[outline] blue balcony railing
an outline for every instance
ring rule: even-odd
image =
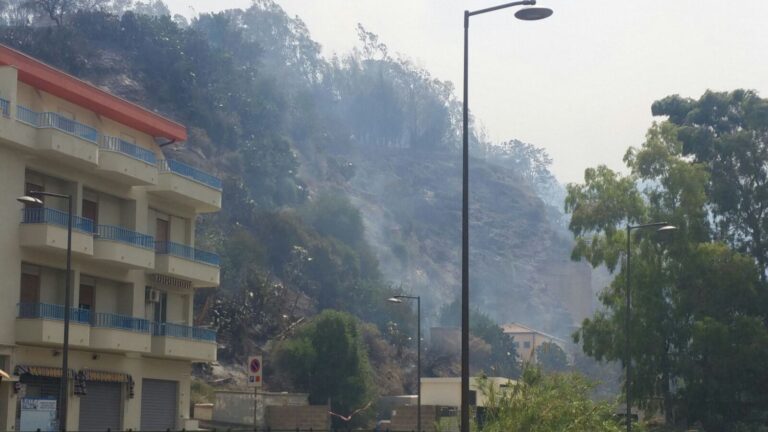
[[[40,115],[37,112],[25,107],[21,105],[17,105],[17,111],[16,115],[18,120],[34,127],[39,127],[40,120],[39,119]]]
[[[116,314],[106,313],[100,313],[96,312],[93,324],[94,327],[100,327],[118,329],[143,333],[150,333],[150,322],[149,320]]]
[[[147,249],[153,249],[155,246],[154,238],[151,236],[132,231],[122,227],[107,225],[97,225],[97,239],[111,240],[120,242]]]
[[[106,151],[118,152],[151,165],[155,165],[157,163],[157,159],[155,153],[149,150],[128,142],[119,138],[110,136],[102,136],[100,144],[100,149]]]
[[[218,255],[213,253],[196,249],[190,246],[180,244],[168,241],[155,241],[155,250],[157,254],[164,254],[171,255],[219,267],[220,259]]]
[[[222,190],[222,184],[220,179],[212,175],[178,161],[170,159],[161,159],[159,165],[159,172],[172,172],[203,184],[218,190]]]
[[[8,118],[10,117],[10,103],[8,100],[0,98],[0,111],[2,112],[2,116]]]
[[[41,319],[64,320],[65,307],[63,305],[39,303],[18,303],[18,318],[31,319]],[[70,320],[77,323],[89,324],[91,321],[91,311],[84,309],[74,308],[70,308]]]
[[[39,207],[30,207],[22,209],[22,223],[27,224],[53,224],[66,228],[68,224],[68,213],[51,208]],[[94,225],[92,220],[78,216],[74,216],[72,223],[73,230],[75,230],[90,234],[94,233]]]
[[[70,134],[93,143],[97,143],[99,135],[96,129],[53,112],[44,112],[40,113],[18,104],[17,109],[17,120],[38,128],[53,128]]]
[[[214,342],[216,341],[216,333],[214,330],[196,327],[167,323],[156,323],[152,323],[152,332],[153,336],[164,336]]]

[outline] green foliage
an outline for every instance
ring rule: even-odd
[[[543,372],[565,372],[568,368],[568,360],[566,354],[560,346],[551,342],[546,342],[536,347],[536,356],[537,362]]]
[[[344,243],[351,248],[356,248],[365,243],[363,221],[359,210],[351,204],[346,196],[336,193],[325,192],[320,194],[308,205],[302,217],[321,235],[332,237]]]
[[[748,239],[750,229],[736,218],[722,213],[715,190],[741,175],[735,170],[717,171],[711,161],[721,159],[729,151],[719,144],[712,148],[709,162],[692,153],[696,144],[688,139],[692,129],[665,122],[651,126],[642,148],[628,150],[624,159],[631,173],[623,176],[605,167],[586,170],[584,184],[569,185],[566,207],[573,215],[570,227],[577,240],[572,256],[586,259],[595,266],[606,265],[614,272],[625,253],[627,233],[622,226],[655,221],[667,221],[679,228],[670,238],[649,230],[635,231],[633,239],[631,285],[633,303],[630,333],[625,333],[626,265],[620,268],[610,286],[599,295],[604,308],[585,321],[574,339],[582,344],[585,353],[599,360],[624,360],[624,342],[630,337],[633,367],[632,390],[638,405],[650,412],[661,408],[668,423],[703,424],[706,430],[736,430],[738,424],[762,424],[768,419],[768,400],[762,390],[768,378],[760,366],[768,348],[768,332],[765,326],[765,291],[760,281],[763,272],[759,254],[754,253],[760,238]],[[695,115],[695,102],[671,98],[654,105],[655,113],[666,112],[676,121],[684,118],[696,125],[703,120]],[[701,134],[730,128],[730,114],[724,114],[696,131]],[[744,247],[717,232],[724,222],[732,233],[741,230],[740,239],[752,246]],[[735,248],[753,254],[744,255],[713,239],[728,241]],[[737,195],[734,188],[732,198],[750,200],[747,194]],[[755,152],[754,157],[764,165],[768,159]],[[699,104],[713,99],[708,93]]]
[[[470,334],[480,339],[489,345],[490,349],[489,355],[471,357],[472,369],[481,370],[488,375],[500,377],[515,378],[520,375],[520,365],[513,337],[505,334],[497,322],[478,309],[471,309],[470,314]],[[460,326],[460,300],[458,298],[451,303],[444,306],[440,313],[440,325],[456,327]]]
[[[275,362],[291,379],[296,389],[309,392],[310,402],[314,404],[324,404],[331,400],[332,411],[345,415],[363,407],[374,400],[375,394],[371,369],[363,343],[357,320],[349,314],[337,311],[325,310],[310,323],[299,330],[296,335],[280,344],[274,354]],[[364,426],[372,417],[373,410],[364,410],[354,417],[350,423],[345,423],[344,426]],[[336,418],[337,426],[341,425]]]
[[[656,102],[652,106],[654,115],[666,115],[676,127],[677,136],[682,145],[682,155],[691,157],[709,173],[707,193],[711,205],[714,227],[713,234],[719,239],[752,256],[757,260],[762,280],[766,280],[765,270],[768,266],[768,237],[764,234],[768,228],[768,215],[765,210],[768,202],[768,171],[765,166],[768,156],[768,100],[760,98],[754,91],[736,90],[728,93],[707,91],[697,100],[685,99],[675,95]]]
[[[594,402],[589,398],[593,386],[578,374],[544,374],[536,368],[525,368],[521,380],[507,387],[497,388],[488,382],[482,383],[481,388],[487,399],[486,407],[487,413],[482,431],[490,432],[619,432],[623,429],[614,419],[614,405],[606,402]]]
[[[213,403],[215,400],[214,388],[205,382],[198,379],[192,379],[190,390],[190,401],[192,404],[201,403]]]

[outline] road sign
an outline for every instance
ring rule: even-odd
[[[263,370],[262,355],[256,356],[250,356],[247,363],[248,385],[256,387],[261,387],[263,383],[262,374]]]

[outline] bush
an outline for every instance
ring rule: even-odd
[[[589,397],[593,385],[581,376],[573,373],[557,374],[543,374],[539,368],[529,367],[523,371],[522,379],[506,388],[495,388],[487,381],[481,381],[481,390],[487,399],[484,432],[621,432],[621,426],[614,418],[614,404],[605,402],[594,402]]]

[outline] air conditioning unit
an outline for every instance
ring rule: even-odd
[[[155,289],[148,288],[145,292],[145,296],[146,302],[152,303],[156,303],[160,302],[160,291]]]

